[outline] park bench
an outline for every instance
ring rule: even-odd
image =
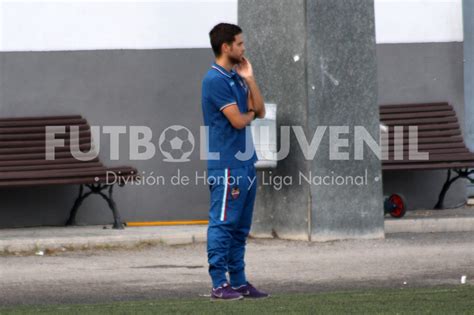
[[[453,183],[460,178],[470,179],[469,177],[474,171],[469,169],[474,168],[474,156],[465,145],[459,123],[453,107],[447,103],[433,103],[429,104],[380,105],[380,118],[381,124],[387,127],[389,135],[389,143],[383,143],[382,148],[388,155],[388,159],[382,160],[382,171],[389,172],[427,170],[447,170],[447,178],[439,194],[435,209],[444,209],[444,201],[446,194]],[[418,126],[418,152],[429,152],[429,160],[408,160],[408,140],[410,136],[408,132],[408,126]],[[403,142],[403,160],[395,159],[394,152],[394,126],[403,126],[404,131]]]
[[[112,195],[115,183],[123,186],[125,182],[129,182],[137,179],[137,170],[132,167],[105,167],[98,158],[87,161],[77,160],[71,153],[71,148],[79,148],[83,152],[88,152],[93,145],[90,126],[84,118],[78,115],[72,116],[25,117],[13,118],[0,118],[0,188],[45,186],[50,185],[79,185],[79,194],[74,202],[66,225],[76,225],[75,218],[78,210],[84,200],[92,194],[100,195],[107,203],[113,214],[114,222],[113,229],[123,229],[123,225]],[[56,133],[55,138],[64,139],[64,146],[55,147],[55,160],[46,159],[46,126],[56,126],[60,128],[65,127],[65,133]],[[72,125],[77,127],[72,128],[75,135],[79,137],[78,145],[71,145],[71,129]],[[117,174],[113,183],[107,180],[107,174]],[[78,128],[78,133],[75,132],[75,128]]]

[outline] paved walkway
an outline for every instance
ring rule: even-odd
[[[385,239],[373,240],[354,240],[320,243],[274,240],[250,240],[246,257],[248,278],[251,282],[272,293],[337,291],[367,288],[405,288],[461,285],[461,279],[466,275],[466,285],[474,285],[474,232],[436,233],[389,234]],[[0,256],[0,305],[76,303],[95,303],[115,301],[156,299],[160,298],[205,297],[209,292],[210,282],[207,272],[206,246],[203,242],[189,245],[171,246],[161,245],[123,250],[89,250],[58,252],[41,256]]]
[[[93,248],[101,249],[115,247],[130,248],[156,244],[183,245],[206,241],[206,225],[186,226],[162,226],[140,227],[128,227],[123,230],[114,230],[109,226],[98,225],[96,226],[61,227],[48,227],[0,229],[0,255],[11,254],[34,254],[40,251],[52,252]],[[468,231],[474,231],[474,207],[439,211],[432,210],[408,212],[404,219],[394,219],[387,216],[385,222],[385,234],[402,233],[463,232]]]

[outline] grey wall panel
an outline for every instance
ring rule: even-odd
[[[465,110],[466,142],[471,151],[474,152],[474,1],[470,0],[463,0],[464,46],[464,80]],[[474,183],[468,183],[466,195],[470,197],[474,196]]]
[[[373,0],[359,0],[354,4],[342,0],[334,1],[265,1],[247,0],[239,2],[239,21],[247,32],[249,54],[258,72],[265,99],[278,104],[278,126],[300,126],[311,139],[318,125],[346,124],[367,126],[369,131],[378,134],[378,124],[374,19]],[[379,182],[370,182],[364,188],[330,185],[310,185],[306,182],[298,183],[301,174],[308,177],[329,175],[331,169],[350,176],[368,170],[369,176],[380,174],[380,163],[369,158],[363,161],[330,161],[327,154],[328,142],[326,137],[313,161],[306,161],[299,147],[295,148],[285,161],[280,161],[274,173],[281,176],[288,176],[294,179],[294,184],[280,191],[267,187],[261,190],[256,202],[263,207],[256,209],[254,217],[257,224],[252,230],[258,235],[270,231],[285,239],[307,239],[309,234],[312,240],[369,237],[383,237],[382,186]],[[358,194],[356,198],[347,197],[354,193]],[[354,201],[348,208],[348,198]],[[370,111],[373,115],[367,115],[365,111]]]
[[[307,108],[305,48],[306,37],[305,10],[304,1],[245,0],[239,2],[239,21],[244,30],[247,52],[256,72],[255,74],[266,102],[278,104],[277,126],[300,126],[307,131]],[[267,184],[259,187],[253,219],[252,234],[259,236],[268,236],[275,235],[281,238],[308,240],[309,220],[308,216],[309,206],[309,185],[303,183],[299,185],[297,181],[299,173],[309,174],[309,164],[305,161],[293,131],[290,136],[290,152],[284,160],[279,161],[276,169],[262,173],[259,182],[263,184],[263,176],[267,177]],[[271,176],[278,179],[288,175],[294,180],[294,184],[290,186],[283,186],[281,190],[277,190],[268,181]],[[302,59],[295,63],[293,58],[296,54]],[[281,140],[281,129],[277,135]],[[253,30],[246,34],[246,30]]]
[[[474,1],[470,0],[463,0],[464,43],[465,69],[464,67],[465,89],[465,95],[466,101],[465,107],[466,115],[465,119],[466,129],[466,141],[471,151],[474,151]]]
[[[423,44],[382,44],[377,46],[378,74],[378,86],[379,104],[392,104],[434,102],[446,101],[454,105],[461,127],[465,129],[464,120],[463,43],[425,43]],[[410,209],[430,209],[435,205],[438,194],[444,182],[446,175],[445,171],[428,171],[424,172],[384,172],[384,193],[400,192],[407,197]],[[459,180],[448,193],[445,205],[451,207],[462,204],[465,199],[465,182]]]
[[[378,180],[381,174],[381,164],[376,155],[366,152],[362,160],[357,160],[352,153],[356,145],[354,130],[355,126],[363,126],[367,132],[374,136],[379,134],[379,119],[377,99],[377,71],[375,33],[374,2],[370,0],[334,1],[317,0],[307,1],[308,41],[308,125],[312,133],[319,126],[348,126],[349,134],[341,137],[347,140],[347,147],[340,152],[349,152],[347,160],[330,159],[331,141],[329,137],[323,138],[320,148],[310,166],[313,173],[322,176],[334,175],[343,177],[351,175],[351,179],[341,185],[311,185],[312,209],[312,226],[311,231],[312,239],[323,241],[346,238],[380,238],[384,236],[382,183]],[[353,178],[367,176],[366,183],[359,185],[353,183]]]
[[[146,125],[152,128],[156,146],[160,134],[168,125],[178,124],[187,126],[197,135],[201,123],[200,92],[201,79],[212,60],[212,52],[207,49],[178,49],[174,50],[125,50],[58,52],[0,52],[0,116],[47,115],[75,113],[84,115],[93,125]],[[436,43],[432,44],[386,44],[377,46],[379,104],[438,101],[449,101],[454,105],[459,117],[463,117],[463,43]],[[123,218],[130,221],[145,220],[207,219],[208,190],[204,185],[183,187],[168,186],[128,187],[117,189],[116,196]],[[58,225],[64,222],[77,192],[76,187],[44,187],[0,190],[0,227],[44,225]],[[398,174],[384,173],[384,192],[400,192],[406,195],[412,208],[432,208],[445,176],[445,172],[407,172]],[[159,150],[152,161],[129,161],[126,155],[119,161],[112,161],[107,164],[132,164],[142,171],[170,178],[179,168],[187,175],[194,176],[195,171],[204,172],[206,163],[199,161],[199,147],[195,147],[191,162],[178,165],[163,162]],[[79,223],[88,224],[110,223],[113,219],[103,200],[94,198],[85,202],[78,216]],[[447,205],[456,205],[463,201],[465,190],[463,183],[457,183],[448,194]],[[100,156],[106,163],[109,157],[107,137],[103,137],[103,149]],[[128,140],[121,141],[121,150],[126,153]]]
[[[92,125],[127,125],[149,126],[153,131],[153,138],[157,151],[154,159],[147,161],[128,161],[128,137],[121,138],[121,161],[110,161],[108,137],[102,136],[101,159],[109,165],[128,164],[135,166],[147,176],[153,171],[155,176],[162,175],[169,180],[180,169],[182,173],[193,178],[196,171],[202,174],[205,169],[205,162],[199,160],[199,143],[197,143],[189,163],[165,163],[158,147],[160,133],[170,125],[182,125],[188,127],[198,139],[199,127],[202,123],[200,99],[201,79],[212,61],[212,52],[207,49],[177,50],[147,50],[52,52],[20,52],[2,53],[0,115],[4,117],[13,116],[80,114],[87,118]],[[206,185],[172,186],[168,181],[166,186],[135,186],[116,189],[116,199],[124,220],[141,220],[207,219],[208,189]],[[75,187],[32,188],[0,190],[0,227],[30,225],[63,224],[77,192]],[[79,214],[77,222],[90,224],[112,222],[110,212],[103,201],[95,197],[85,202]]]

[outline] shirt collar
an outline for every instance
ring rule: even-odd
[[[216,70],[218,71],[229,78],[231,78],[235,76],[236,74],[234,70],[232,69],[230,72],[228,71],[223,67],[214,62],[211,67]]]

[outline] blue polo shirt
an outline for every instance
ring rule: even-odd
[[[208,127],[208,146],[209,150],[207,160],[209,170],[210,169],[236,168],[254,164],[257,159],[251,134],[250,128],[237,129],[233,127],[221,110],[233,104],[237,104],[240,112],[244,113],[248,111],[248,105],[247,103],[249,90],[243,79],[233,70],[229,72],[224,68],[214,63],[204,77],[202,84],[202,108],[205,127]],[[250,155],[246,150],[246,144],[252,150]],[[215,159],[216,157],[213,153],[219,153],[219,160]],[[239,150],[242,155],[238,155]]]

